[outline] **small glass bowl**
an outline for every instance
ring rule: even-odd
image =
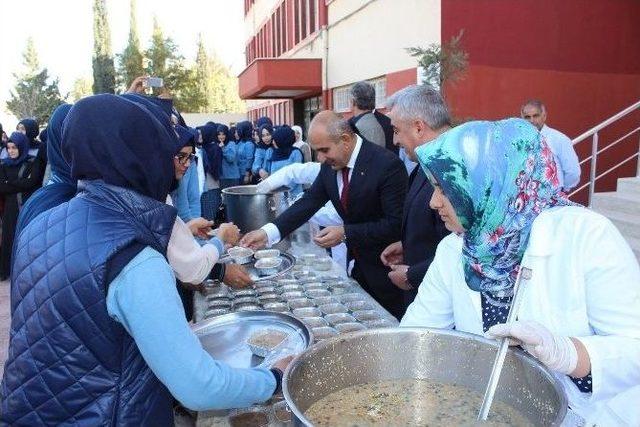
[[[231,307],[232,303],[231,300],[227,299],[219,298],[221,299],[212,299],[207,301],[207,307],[210,308],[222,308],[226,307],[227,308]]]
[[[342,304],[337,303],[335,304],[327,304],[319,306],[320,309],[325,315],[339,313],[345,313],[347,312],[347,308]]]
[[[335,326],[342,323],[352,323],[356,322],[356,319],[352,316],[346,313],[336,313],[332,314],[329,314],[325,315],[325,319],[333,326]]]
[[[381,317],[379,313],[374,310],[364,310],[360,311],[357,311],[353,312],[353,316],[360,322],[371,321],[379,320]]]
[[[270,311],[281,312],[281,313],[285,312],[289,312],[289,305],[283,302],[271,302],[269,303],[264,303],[263,306],[264,310]]]
[[[328,290],[324,289],[317,289],[313,290],[310,290],[305,292],[306,296],[312,298],[326,297],[331,296],[331,294]]]
[[[232,410],[229,414],[229,425],[232,427],[265,427],[269,425],[271,421],[270,412],[271,412],[267,407],[261,406],[248,407],[250,408],[236,409]]]
[[[318,289],[325,290],[327,289],[327,287],[324,283],[313,281],[315,282],[304,283],[303,287],[305,291],[316,290]]]
[[[255,304],[255,305],[259,304],[259,299],[254,296],[244,296],[242,297],[236,298],[233,302],[234,306],[236,306],[244,304]]]
[[[372,320],[363,322],[363,323],[367,328],[371,329],[386,328],[393,327],[394,325],[390,320],[386,319],[378,319],[376,320]]]
[[[333,260],[329,257],[319,257],[313,262],[312,267],[317,271],[329,271],[332,269],[333,265]]]
[[[302,308],[294,309],[292,313],[295,317],[301,318],[312,317],[319,317],[323,314],[322,313],[318,308],[314,307],[306,307]]]
[[[303,286],[298,284],[288,284],[286,285],[282,285],[280,288],[282,292],[298,291],[302,292],[303,290]]]
[[[353,302],[349,302],[345,303],[345,305],[349,310],[353,312],[365,310],[373,310],[374,306],[370,303],[366,301],[351,301]]]
[[[257,294],[260,295],[272,293],[276,293],[276,287],[272,286],[266,286],[257,289]]]
[[[358,293],[349,293],[340,296],[340,299],[342,303],[346,303],[356,301],[362,301],[364,300],[364,296]]]
[[[295,298],[297,299],[292,299],[288,301],[288,304],[291,309],[303,308],[308,307],[315,307],[314,303],[310,299],[306,298]]]
[[[329,323],[324,318],[320,317],[306,317],[301,319],[303,323],[305,323],[308,327],[312,328],[316,328],[325,326],[329,326]]]
[[[333,337],[338,335],[338,331],[334,328],[326,326],[322,327],[314,328],[312,328],[312,332],[314,336],[315,341],[321,341],[325,339]]]
[[[317,257],[316,254],[309,253],[305,253],[298,256],[296,262],[301,265],[310,266],[314,263]]]
[[[256,295],[256,290],[255,290],[251,288],[246,288],[248,289],[240,289],[232,291],[232,295],[237,299],[240,297],[244,297],[248,296],[255,297]]]
[[[356,331],[365,330],[366,328],[363,324],[352,322],[348,323],[343,323],[335,325],[336,330],[338,330],[340,334],[354,332]]]
[[[290,291],[288,292],[283,292],[281,295],[283,299],[287,300],[299,298],[305,296],[303,292],[301,291]]]
[[[258,311],[262,309],[259,305],[249,304],[241,304],[240,306],[234,307],[235,311],[241,312],[244,311]]]
[[[328,297],[323,297],[313,298],[313,300],[314,304],[319,305],[321,305],[339,303],[338,299],[332,296],[326,296]]]
[[[292,421],[293,417],[291,409],[287,405],[286,401],[281,401],[276,403],[272,407],[273,413],[273,417],[278,421],[287,425]]]
[[[229,313],[229,309],[227,308],[214,308],[207,310],[204,314],[204,319],[206,319]]]

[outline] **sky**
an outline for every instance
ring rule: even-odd
[[[92,78],[91,60],[93,49],[93,0],[0,0],[0,93],[0,122],[7,131],[15,128],[17,120],[6,111],[6,102],[9,98],[9,92],[15,83],[13,73],[23,70],[22,56],[28,37],[32,37],[39,55],[41,67],[47,67],[50,75],[59,77],[62,95],[70,91],[75,80],[80,77]],[[244,69],[243,0],[137,0],[137,25],[142,47],[146,48],[151,35],[153,16],[157,17],[166,37],[172,38],[188,61],[194,61],[198,32],[202,33],[207,48],[212,51],[237,75]],[[128,41],[130,0],[107,0],[113,53],[121,53]]]

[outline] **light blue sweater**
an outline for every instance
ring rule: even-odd
[[[195,162],[191,162],[191,164],[180,181],[177,189],[170,194],[174,205],[178,211],[178,215],[185,223],[195,218],[201,217],[201,203],[200,198],[201,194],[198,176],[197,166]]]
[[[239,172],[241,177],[244,177],[247,171],[250,171],[252,167],[254,158],[255,144],[250,140],[245,141],[240,141],[237,146],[237,156],[238,166]]]
[[[222,149],[222,153],[223,157],[222,166],[221,179],[236,179],[240,178],[240,174],[238,164],[238,149],[237,144],[233,141],[229,141]]]
[[[254,153],[254,158],[252,168],[252,175],[258,175],[259,171],[265,167],[266,154],[268,150],[267,148],[263,148],[257,147]]]
[[[270,147],[266,152],[264,164],[264,169],[271,175],[281,169],[289,165],[296,163],[303,163],[303,156],[300,150],[296,149],[292,150],[288,159],[281,160],[275,161],[272,160],[274,149]],[[294,185],[291,189],[291,196],[294,197],[303,191],[302,185]]]
[[[109,286],[107,297],[107,309],[110,316],[122,325],[134,339],[144,359],[156,376],[185,407],[197,411],[245,407],[268,400],[275,390],[276,382],[272,373],[266,369],[236,369],[215,360],[205,351],[187,323],[181,301],[176,288],[175,276],[165,259],[159,252],[147,247],[128,263]]]

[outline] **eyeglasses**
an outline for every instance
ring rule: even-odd
[[[185,165],[190,162],[194,160],[195,156],[194,154],[180,153],[179,154],[175,156],[175,157],[181,165]]]

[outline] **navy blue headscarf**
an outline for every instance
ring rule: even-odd
[[[263,130],[267,130],[267,131],[272,137],[272,142],[273,140],[274,130],[273,126],[267,123],[262,125],[258,128],[259,141],[258,146],[260,148],[267,149],[271,147],[270,143],[269,145],[265,144],[262,140],[262,136]]]
[[[229,134],[232,141],[237,142],[236,135],[236,126],[231,126],[229,129]]]
[[[19,156],[15,159],[8,157],[2,160],[2,165],[13,166],[18,166],[25,162],[29,157],[28,150],[29,152],[29,141],[27,137],[23,133],[15,131],[11,134],[9,138],[8,143],[13,143],[17,148],[19,152]]]
[[[273,124],[272,120],[268,117],[267,116],[263,116],[263,117],[258,118],[255,123],[256,128],[259,128],[265,125],[269,125],[272,129],[273,128]]]
[[[221,133],[223,133],[226,137],[224,144],[226,145],[228,143],[234,139],[230,133],[229,127],[223,124],[219,124],[217,128],[217,135]]]
[[[217,142],[217,133],[218,125],[212,122],[208,122],[208,123],[198,128],[202,135],[202,148],[204,156],[203,161],[203,166],[206,172],[210,174],[215,180],[219,180],[222,167],[222,151]]]
[[[29,118],[25,118],[20,121],[18,125],[22,124],[24,126],[29,143],[29,148],[38,148],[39,145],[36,139],[39,134],[39,125],[37,121]]]
[[[77,189],[76,181],[71,176],[71,167],[62,154],[62,137],[64,121],[72,106],[68,104],[62,104],[55,110],[50,119],[46,130],[47,134],[47,155],[51,170],[50,183],[39,189],[29,198],[20,211],[16,227],[16,237],[22,229],[41,213],[68,201],[75,196]]]
[[[173,158],[181,147],[171,122],[164,113],[159,118],[141,103],[131,101],[121,96],[102,94],[84,98],[74,105],[66,119],[63,133],[62,152],[71,165],[71,177],[77,180],[88,180],[101,179],[108,184],[130,189],[164,203],[175,177]]]
[[[64,182],[75,185],[77,183],[71,177],[71,173],[70,166],[64,158],[61,151],[63,125],[64,121],[72,107],[70,104],[62,104],[55,110],[50,119],[47,129],[47,156],[51,169],[52,181],[57,182]]]
[[[196,140],[198,136],[197,130],[193,128],[189,127],[184,127],[179,125],[175,127],[178,135],[180,144],[180,148],[188,146],[192,148],[194,154],[195,152],[196,144]]]
[[[294,149],[293,145],[295,142],[295,133],[288,125],[279,126],[273,134],[273,139],[278,147],[274,149],[272,160],[277,161],[284,160],[288,159]]]
[[[253,135],[252,137],[253,127],[250,121],[242,121],[237,124],[237,129],[240,141],[249,141],[253,142]]]

